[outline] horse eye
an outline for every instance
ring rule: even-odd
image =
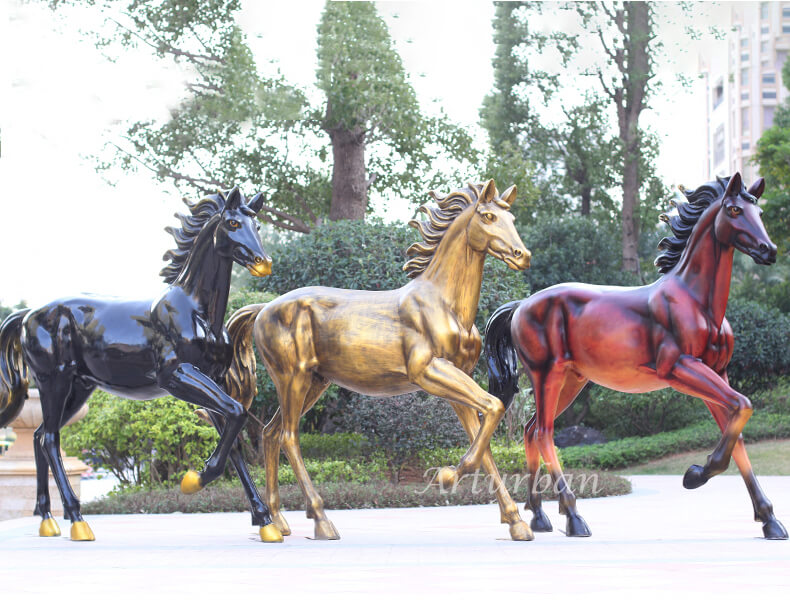
[[[736,217],[742,213],[743,212],[741,208],[737,206],[731,206],[729,207],[728,208],[728,213],[730,217]]]
[[[240,227],[240,225],[238,221],[234,220],[229,220],[228,223],[231,228],[235,229],[239,227]]]
[[[482,216],[489,222],[493,222],[496,220],[496,216],[493,213],[487,212]]]

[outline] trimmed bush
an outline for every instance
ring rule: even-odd
[[[619,469],[653,460],[672,454],[708,447],[712,449],[721,437],[721,432],[712,420],[670,432],[661,433],[648,437],[633,437],[590,446],[563,448],[562,453],[562,460],[568,468]],[[746,442],[768,439],[785,438],[790,437],[790,415],[778,414],[765,412],[754,414],[746,426],[743,433]]]
[[[371,446],[366,437],[360,433],[341,432],[332,434],[301,434],[299,439],[302,454],[305,459],[328,460],[342,460],[368,457],[371,452]]]
[[[61,434],[61,444],[67,453],[80,457],[93,466],[109,470],[125,485],[153,484],[178,479],[188,468],[200,468],[216,446],[219,439],[215,429],[194,415],[195,406],[169,396],[144,402],[118,397],[102,391],[95,391],[88,401],[90,408],[85,418],[64,429]]]

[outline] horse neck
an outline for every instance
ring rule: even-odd
[[[198,311],[205,314],[213,332],[218,335],[222,328],[228,300],[232,267],[232,259],[228,257],[222,257],[215,251],[213,241],[215,227],[205,227],[198,235],[187,259],[186,263],[174,285],[180,287],[194,299],[198,305]]]
[[[485,258],[485,253],[472,250],[469,246],[467,234],[467,226],[474,213],[474,207],[459,215],[449,227],[437,248],[434,257],[420,277],[422,281],[428,281],[440,289],[443,297],[448,300],[453,310],[458,316],[464,327],[470,329],[473,324],[477,313]]]
[[[718,202],[704,212],[688,241],[674,274],[683,281],[696,300],[710,312],[716,324],[720,326],[724,318],[729,295],[734,252],[734,248],[720,243],[715,236],[715,221],[720,206]]]

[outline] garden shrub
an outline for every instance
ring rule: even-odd
[[[194,414],[195,406],[169,396],[148,401],[140,401],[117,397],[103,391],[95,391],[89,400],[89,411],[83,419],[62,430],[61,443],[67,453],[80,457],[91,465],[109,470],[124,484],[148,485],[178,479],[188,468],[200,468],[216,446],[219,438],[214,428],[201,420]]]
[[[467,438],[455,413],[446,401],[419,392],[388,398],[371,398],[355,394],[348,400],[339,416],[339,425],[342,430],[362,434],[373,447],[382,451],[392,474],[393,482],[397,480],[403,466],[414,458],[420,450],[434,448],[458,446],[466,442]]]
[[[366,437],[360,433],[344,432],[330,434],[314,434],[308,433],[300,435],[300,445],[303,457],[320,460],[341,460],[367,457],[371,451],[371,446]]]
[[[733,357],[728,369],[731,386],[747,395],[769,384],[779,376],[790,374],[790,355],[787,351],[787,344],[790,337],[790,316],[781,313],[778,309],[765,306],[752,301],[746,301],[735,298],[729,301],[726,316],[733,329],[735,337]]]
[[[591,390],[591,400],[589,413],[584,417],[584,424],[599,430],[609,439],[637,436],[645,436],[677,429],[702,420],[710,415],[702,400],[668,389],[640,394],[622,393],[599,386],[594,386]]]
[[[780,378],[771,386],[760,390],[754,393],[750,398],[756,410],[782,414],[790,414],[790,377],[785,376]]]
[[[377,452],[363,460],[326,460],[304,459],[305,467],[313,483],[320,484],[331,482],[346,482],[365,483],[386,480],[389,474],[388,466],[383,454]],[[290,465],[285,461],[281,461],[278,471],[278,480],[281,485],[298,483]],[[257,474],[256,479],[261,487],[265,486],[265,474],[261,472]]]

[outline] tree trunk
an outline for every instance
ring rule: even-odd
[[[364,220],[367,206],[367,190],[368,186],[365,170],[365,133],[358,129],[354,130],[333,129],[330,133],[333,155],[332,196],[329,216],[330,220]]]
[[[589,216],[591,212],[591,202],[592,188],[588,186],[582,186],[581,191],[581,216]]]

